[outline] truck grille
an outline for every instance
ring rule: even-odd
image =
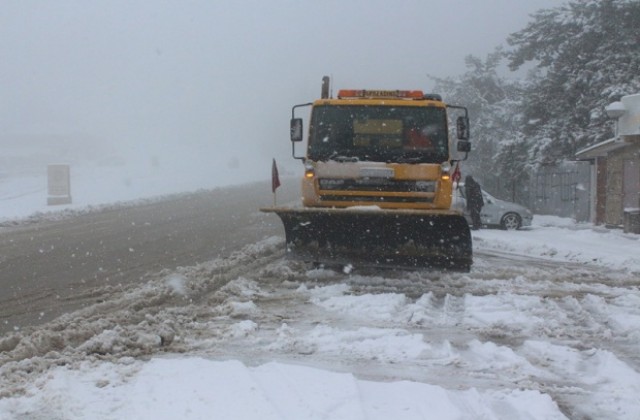
[[[360,202],[383,203],[383,202],[390,203],[433,203],[435,197],[417,197],[413,196],[409,197],[403,196],[376,196],[354,195],[327,195],[325,194],[320,196],[320,200],[324,201],[345,202]]]
[[[318,182],[321,190],[330,191],[352,191],[375,192],[408,192],[431,193],[435,192],[435,181],[398,180],[382,178],[339,179],[322,178]],[[388,196],[386,199],[379,201],[390,201]],[[414,201],[413,197],[407,201]],[[368,197],[372,199],[377,197]]]

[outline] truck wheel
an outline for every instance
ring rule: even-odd
[[[507,213],[502,217],[501,224],[502,229],[507,230],[518,230],[521,226],[521,220],[520,216],[516,213]]]

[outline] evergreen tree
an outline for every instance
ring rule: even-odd
[[[498,49],[484,60],[469,55],[465,60],[467,71],[459,77],[442,79],[431,77],[436,82],[435,91],[442,93],[448,103],[454,103],[466,106],[469,110],[471,125],[472,152],[463,167],[463,175],[472,174],[486,189],[499,196],[510,199],[516,196],[519,202],[522,196],[515,194],[515,189],[522,190],[527,180],[525,168],[528,158],[526,140],[518,133],[521,123],[518,110],[520,106],[521,90],[520,84],[498,76],[497,69],[503,59],[503,53]]]
[[[515,70],[528,62],[536,63],[536,69],[529,75],[522,100],[524,123],[523,132],[535,147],[530,150],[530,161],[537,164],[553,163],[563,159],[572,159],[577,150],[611,137],[613,133],[613,124],[608,120],[604,110],[605,106],[623,96],[640,92],[640,2],[636,0],[587,0],[570,2],[566,5],[549,10],[542,10],[535,14],[532,21],[522,30],[511,35],[507,40],[512,49],[506,53],[511,70]]]

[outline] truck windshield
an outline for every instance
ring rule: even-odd
[[[354,160],[409,163],[440,163],[448,159],[448,148],[446,110],[440,107],[404,106],[320,105],[314,107],[311,122],[308,151],[308,158],[312,160]]]

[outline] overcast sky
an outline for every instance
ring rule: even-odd
[[[80,137],[123,146],[125,150],[177,157],[176,151],[189,150],[204,154],[264,157],[289,157],[288,124],[291,105],[310,101],[318,97],[322,75],[332,75],[335,88],[356,88],[431,89],[428,74],[440,77],[455,76],[464,72],[464,56],[471,54],[482,57],[504,42],[508,34],[524,28],[534,11],[564,4],[559,0],[310,0],[148,1],[116,0],[95,1],[83,0],[18,1],[0,0],[0,145],[25,135]]]

